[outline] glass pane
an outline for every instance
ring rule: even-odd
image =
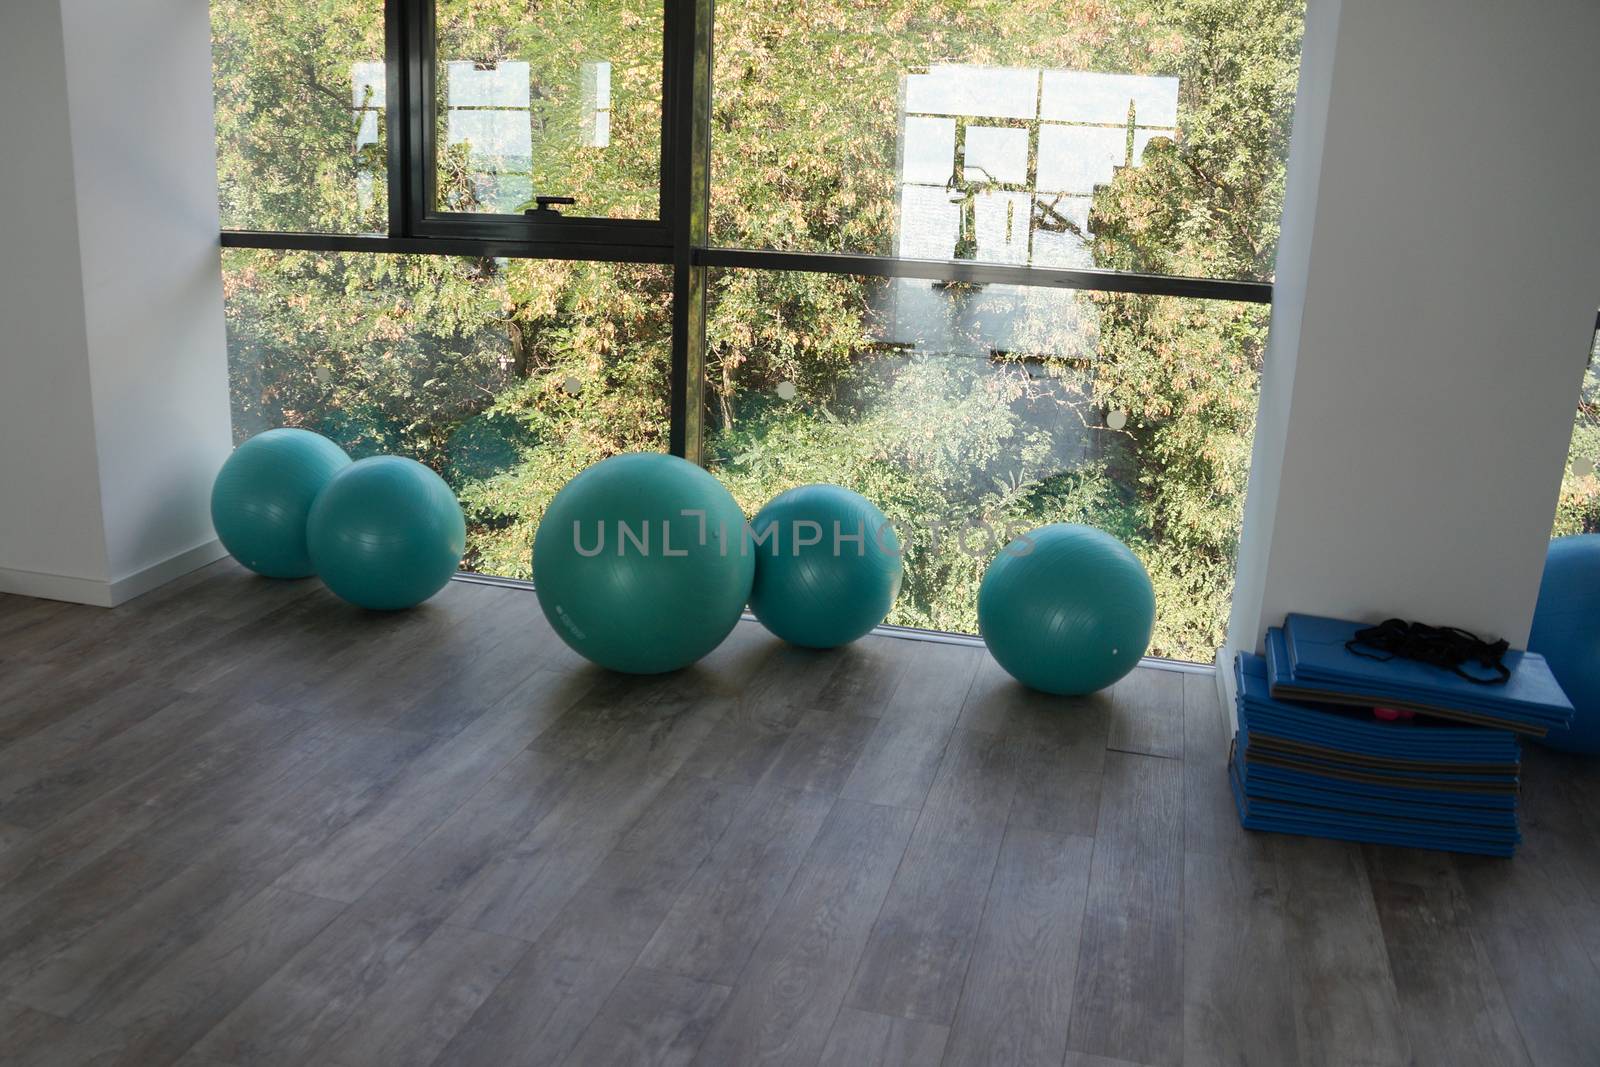
[[[1304,0],[1117,2],[1085,4],[1014,3],[1009,0],[864,0],[847,4],[791,0],[718,0],[712,134],[712,241],[718,245],[1261,279],[1272,277],[1291,111],[1297,80]]]
[[[455,489],[467,514],[469,534],[465,568],[499,576],[528,578],[534,529],[551,496],[575,473],[617,451],[667,449],[671,279],[668,268],[652,265],[289,252],[224,249],[223,258],[234,433],[238,441],[275,426],[299,426],[325,434],[358,457],[381,453],[411,456],[436,469]]]
[[[977,588],[989,559],[1013,535],[1049,522],[1087,522],[1123,538],[1144,561],[1157,587],[1158,619],[1152,654],[1207,662],[1224,638],[1269,309],[1261,305],[992,285],[984,286],[746,270],[718,270],[712,276],[707,362],[709,464],[751,515],[776,493],[810,482],[834,482],[861,492],[884,510],[907,545],[906,579],[890,623],[974,634]]]
[[[1584,378],[1570,444],[1568,462],[1563,479],[1553,535],[1557,537],[1582,533],[1600,533],[1600,457],[1600,368],[1596,365],[1600,355],[1600,332],[1596,332]]]
[[[454,212],[521,213],[539,195],[576,196],[577,205],[561,209],[566,215],[642,219],[658,218],[662,114],[663,0],[549,3],[542,0],[439,0],[437,7],[437,210]]]
[[[384,6],[381,0],[352,0],[337,5],[299,0],[268,5],[252,0],[213,0],[211,7],[219,196],[223,228],[348,233],[378,233],[387,231],[386,131],[385,127]]]

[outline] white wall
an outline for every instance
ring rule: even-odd
[[[105,581],[106,565],[91,397],[60,7],[56,0],[11,0],[0,8],[0,99],[0,168],[0,567],[15,573],[0,588],[28,589],[32,576],[90,583]]]
[[[202,0],[10,0],[0,12],[0,92],[13,103],[0,111],[0,249],[0,502],[0,590],[111,605],[220,555],[206,508],[210,482],[229,449],[230,433],[218,249],[208,7]]]
[[[208,6],[203,0],[62,0],[87,327],[110,580],[121,581],[215,540],[209,515],[209,487],[232,445],[223,318]]]
[[[1600,5],[1587,0],[1510,4],[1497,0],[1311,0],[1305,64],[1292,142],[1277,285],[1228,648],[1259,648],[1265,629],[1291,610],[1373,620],[1393,616],[1457,625],[1522,643],[1528,632],[1600,292],[1600,78]]]

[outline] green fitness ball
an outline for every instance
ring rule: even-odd
[[[315,573],[307,548],[306,525],[314,500],[335,475],[351,465],[351,459],[340,447],[321,435],[301,429],[280,428],[267,431],[244,442],[227,458],[215,480],[211,498],[211,517],[220,542],[242,565],[263,576],[275,578],[304,578]]]
[[[458,502],[446,482],[425,465],[407,458],[383,456],[358,460],[334,478],[312,507],[306,534],[317,575],[337,596],[358,606],[376,610],[397,610],[415,606],[438,592],[457,570],[465,548],[465,522]]]
[[[1009,543],[988,567],[978,593],[979,632],[996,661],[1018,681],[1036,690],[1059,695],[1080,695],[1105,688],[1133,670],[1148,647],[1154,626],[1155,600],[1151,579],[1133,553],[1113,536],[1094,528],[1072,524],[1051,524],[1035,530]]]
[[[793,644],[816,648],[833,648],[858,639],[885,619],[899,591],[903,573],[899,542],[886,516],[865,497],[836,485],[818,484],[800,487],[781,494],[762,508],[751,525],[756,566],[750,606],[757,619],[778,637]]]
[[[733,497],[710,473],[685,460],[663,454],[637,453],[613,456],[578,474],[553,498],[537,530],[533,558],[534,585],[542,608],[558,635],[579,654],[602,667],[630,674],[657,674],[685,667],[714,649],[734,627],[750,594],[754,561],[744,542],[744,516]]]

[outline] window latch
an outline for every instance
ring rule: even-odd
[[[559,217],[560,213],[557,209],[557,205],[575,205],[577,201],[574,196],[541,195],[535,197],[536,207],[525,210],[524,215],[547,217]]]

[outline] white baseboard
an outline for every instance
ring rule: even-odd
[[[116,606],[220,559],[227,554],[220,541],[214,538],[193,548],[110,583],[111,606]]]
[[[0,568],[0,593],[64,601],[102,607],[114,607],[221,558],[226,553],[219,540],[212,540],[114,581],[108,581],[4,568]]]

